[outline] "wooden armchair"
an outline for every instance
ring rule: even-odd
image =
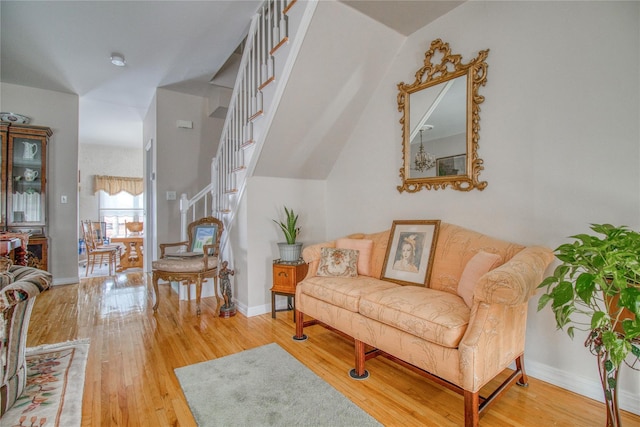
[[[104,245],[104,235],[102,229],[101,224],[87,220],[81,222],[84,241],[87,254],[87,260],[85,276],[89,275],[89,269],[90,265],[92,274],[96,264],[100,265],[107,260],[109,267],[109,275],[113,275],[116,269],[120,250],[118,246],[108,245]]]
[[[175,281],[188,285],[195,282],[196,288],[196,300],[197,314],[200,314],[200,304],[203,280],[213,277],[216,302],[216,314],[219,308],[218,283],[217,279],[219,248],[223,227],[222,222],[213,217],[206,217],[193,222],[188,225],[188,241],[160,244],[160,258],[152,263],[152,280],[155,297],[154,312],[156,311],[159,303],[158,280]],[[182,251],[170,252],[166,251],[167,248],[178,248]]]

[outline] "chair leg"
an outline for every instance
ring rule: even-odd
[[[85,277],[88,277],[89,271],[89,266],[91,262],[91,254],[87,253],[87,258],[85,268]]]
[[[202,289],[202,279],[199,275],[196,281],[196,301],[197,315],[200,315],[201,311],[200,305]]]
[[[109,271],[109,272],[110,277],[113,273],[113,267],[115,260],[115,259],[114,255],[115,251],[108,253]]]
[[[91,270],[91,274],[93,274],[96,261],[96,255],[94,254],[92,258]]]
[[[152,275],[152,278],[153,290],[155,298],[155,302],[153,306],[153,309],[154,313],[158,311],[157,310],[159,303],[158,282],[158,276],[156,272],[154,271]]]
[[[218,292],[218,283],[217,274],[213,277],[214,285],[214,293],[216,301],[216,305],[215,314],[217,316],[219,316],[220,298]]]

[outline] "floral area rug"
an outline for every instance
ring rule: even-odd
[[[8,427],[68,427],[81,426],[82,400],[86,365],[89,346],[89,339],[61,343],[28,348],[26,354],[28,372],[26,388],[11,409],[7,411],[0,421],[0,425]]]

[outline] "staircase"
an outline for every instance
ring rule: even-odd
[[[185,241],[187,224],[203,214],[212,215],[223,221],[225,228],[220,249],[224,253],[229,231],[233,226],[237,208],[246,187],[246,180],[253,172],[268,130],[272,121],[297,55],[319,0],[267,0],[252,20],[247,37],[239,70],[226,117],[218,149],[211,167],[212,179],[210,184],[189,200],[183,193],[180,202],[182,237]]]

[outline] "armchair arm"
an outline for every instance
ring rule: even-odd
[[[321,248],[326,247],[335,248],[336,242],[334,241],[329,241],[308,246],[303,249],[302,256],[304,260],[309,266],[307,274],[305,278],[315,277],[320,262],[321,256]]]
[[[213,258],[217,258],[218,256],[219,246],[216,244],[210,244],[206,245],[203,245],[203,253],[204,269],[207,270],[209,269],[208,265],[209,259],[210,256]],[[212,255],[209,256],[210,251]]]
[[[160,251],[160,258],[163,258],[165,254],[165,249],[170,247],[187,246],[189,242],[187,241],[182,241],[184,242],[167,243],[161,244],[159,245]]]

